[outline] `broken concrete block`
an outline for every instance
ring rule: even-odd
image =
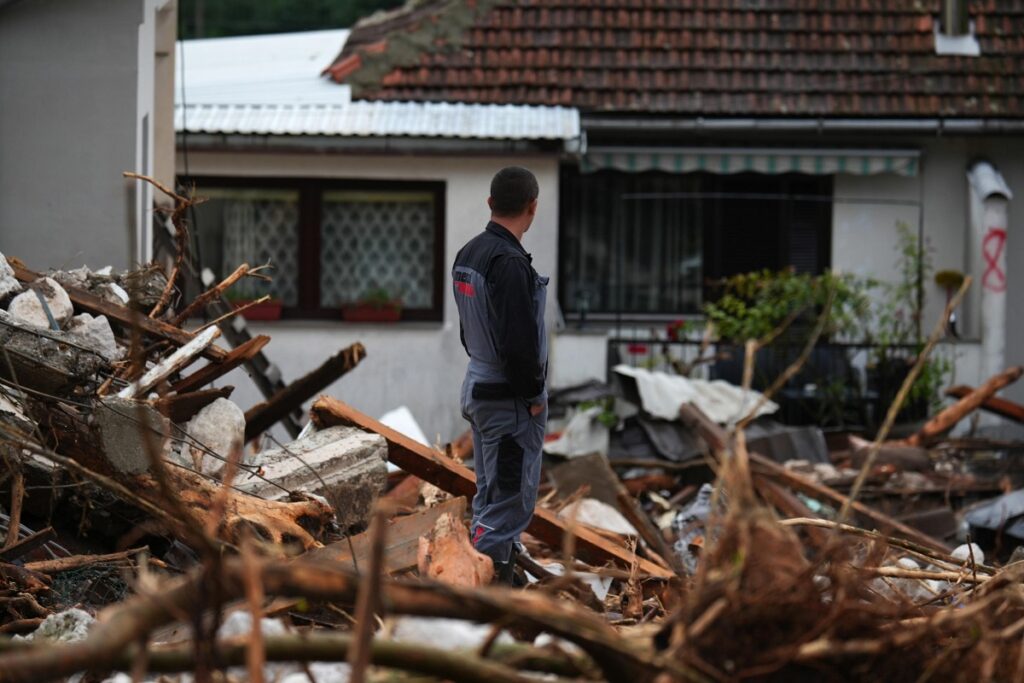
[[[14,636],[14,640],[22,640],[31,641],[42,640],[54,642],[73,642],[85,639],[91,626],[96,621],[91,615],[81,609],[73,608],[65,611],[52,614],[47,617],[35,631],[25,636]]]
[[[7,311],[17,319],[35,326],[45,328],[51,328],[50,321],[36,293],[37,290],[42,295],[51,314],[59,327],[63,328],[73,316],[73,306],[63,287],[50,277],[43,277],[29,285],[29,289],[14,297],[8,306]]]
[[[0,301],[6,300],[10,296],[18,293],[22,291],[22,287],[19,281],[15,278],[13,270],[2,253],[0,253]]]
[[[387,446],[383,437],[351,427],[336,426],[320,430],[307,437],[288,444],[283,448],[264,451],[259,455],[264,477],[277,485],[255,477],[242,476],[236,479],[236,486],[248,493],[272,500],[284,500],[289,494],[280,488],[324,496],[336,510],[338,522],[343,527],[366,523],[374,501],[384,490],[387,480],[386,460]]]
[[[116,470],[128,474],[140,474],[149,471],[150,461],[147,438],[157,447],[159,455],[166,457],[169,447],[170,423],[151,406],[143,402],[115,397],[106,397],[97,404],[95,415],[100,431],[105,457]],[[144,431],[149,428],[149,435]]]
[[[12,427],[25,434],[31,434],[35,428],[35,422],[27,416],[23,407],[17,397],[9,396],[0,392],[0,423]]]
[[[80,339],[82,344],[99,352],[103,357],[112,362],[121,359],[125,352],[117,343],[113,331],[107,318],[102,315],[94,317],[87,313],[82,313],[71,318],[66,331]]]
[[[468,531],[463,523],[449,512],[438,518],[432,531],[419,539],[417,563],[420,576],[456,586],[477,587],[489,584],[494,577],[494,566],[491,558],[477,551],[470,542]]]
[[[0,365],[0,377],[16,381],[23,386],[49,393],[64,393],[78,385],[83,385],[95,380],[98,372],[109,367],[105,359],[96,352],[82,349],[74,337],[62,331],[47,330],[19,320],[5,311],[0,311],[0,322],[6,336],[3,346],[5,354]]]
[[[242,449],[244,445],[245,419],[243,411],[233,402],[224,398],[219,398],[200,410],[187,425],[186,432],[195,442],[185,447],[191,460],[188,464],[199,472],[218,476],[222,474],[228,460],[235,449]],[[245,465],[252,464],[243,457],[240,464]],[[212,451],[222,458],[211,455],[208,451]]]

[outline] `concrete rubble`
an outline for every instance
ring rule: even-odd
[[[221,477],[228,461],[236,451],[240,454],[239,465],[250,466],[255,462],[256,456],[252,454],[244,455],[245,416],[241,408],[227,398],[219,398],[200,410],[187,425],[186,431],[190,441],[181,447],[182,454],[198,472]]]
[[[344,527],[366,523],[374,500],[384,491],[387,484],[387,448],[383,438],[351,427],[329,427],[283,446],[263,451],[258,455],[263,478],[239,477],[235,485],[248,493],[272,500],[286,499],[288,490],[299,490],[325,498],[334,505],[340,524]]]
[[[26,290],[13,298],[8,305],[7,312],[17,320],[38,327],[50,329],[62,329],[70,320],[73,314],[73,307],[65,290],[53,278],[45,277],[31,283]]]
[[[1024,447],[1008,439],[950,437],[951,425],[978,409],[1014,415],[1015,406],[991,401],[994,389],[1024,374],[1013,368],[926,421],[876,445],[866,430],[844,433],[793,420],[771,398],[730,384],[642,368],[615,367],[613,380],[553,392],[539,503],[520,539],[513,582],[527,591],[493,588],[494,563],[471,543],[473,435],[436,447],[404,407],[377,421],[342,401],[318,393],[361,364],[367,350],[352,344],[289,385],[260,374],[267,337],[239,336],[233,309],[207,310],[248,268],[184,302],[156,265],[124,273],[83,268],[39,274],[0,259],[1,330],[6,358],[0,361],[0,634],[27,635],[26,656],[0,646],[0,680],[30,680],[25,660],[53,679],[83,676],[119,683],[131,681],[136,643],[149,641],[149,668],[134,680],[193,683],[198,666],[210,665],[228,680],[243,680],[259,665],[264,680],[337,682],[399,670],[429,680],[675,680],[695,670],[713,680],[756,679],[758,670],[797,680],[808,671],[843,671],[858,657],[843,648],[855,642],[887,678],[912,658],[969,650],[982,641],[999,668],[1020,657],[1000,654],[1024,619],[1012,563],[1024,556],[1020,492],[1024,474],[1013,463]],[[255,406],[240,405],[222,378],[245,366],[270,394]],[[205,329],[181,322],[202,314],[225,320]],[[54,329],[33,289],[41,291],[58,329]],[[235,458],[239,467],[226,486],[226,462]],[[291,442],[276,436],[292,420]],[[264,650],[252,649],[254,622]],[[897,648],[891,634],[910,640]]]

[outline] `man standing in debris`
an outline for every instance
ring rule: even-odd
[[[513,584],[515,560],[520,551],[519,536],[529,523],[536,502],[547,413],[546,379],[547,345],[544,320],[547,278],[537,274],[521,241],[535,218],[539,188],[535,176],[527,169],[508,166],[493,176],[488,201],[492,217],[483,232],[468,242],[457,254],[453,270],[454,293],[460,317],[462,342],[470,358],[461,396],[462,413],[472,425],[477,492],[473,500],[472,541],[476,549],[494,559],[497,580]]]

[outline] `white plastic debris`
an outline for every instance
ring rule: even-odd
[[[609,592],[613,581],[613,577],[602,576],[593,573],[585,572],[576,572],[572,575],[577,578],[589,586],[598,600],[603,603]],[[551,563],[542,564],[543,568],[549,572],[559,576],[563,576],[565,572],[565,566],[561,563],[556,561]]]
[[[644,410],[654,417],[670,420],[678,420],[681,406],[685,404],[693,404],[714,421],[722,424],[743,417],[762,399],[762,393],[753,390],[745,391],[740,387],[721,380],[707,381],[622,365],[613,368],[616,373],[635,379]],[[774,413],[778,410],[778,405],[771,401],[766,401],[758,411],[757,416]]]
[[[89,628],[96,621],[91,615],[81,609],[74,608],[49,615],[34,632],[24,636],[14,636],[14,639],[30,641],[41,640],[60,642],[73,642],[83,640],[87,636]]]
[[[429,447],[431,445],[409,408],[405,406],[401,406],[384,414],[378,421],[388,427],[397,431],[415,441]]]
[[[50,320],[36,292],[41,295],[58,327],[64,328],[73,315],[73,306],[65,290],[53,279],[49,277],[43,277],[31,284],[28,289],[14,297],[8,306],[7,311],[18,320],[37,327],[46,328],[51,328]]]
[[[560,518],[599,528],[616,534],[632,536],[639,536],[638,532],[622,515],[617,509],[599,500],[591,498],[584,498],[569,504],[558,513]]]
[[[389,623],[392,639],[398,642],[427,645],[446,650],[478,649],[490,635],[492,626],[453,619],[403,616],[392,619]],[[504,631],[497,638],[497,644],[514,644],[514,639]]]
[[[318,683],[349,683],[351,670],[348,664],[341,662],[313,662],[308,665],[312,679]],[[289,673],[281,679],[279,683],[310,683],[310,677],[303,671]]]
[[[597,453],[608,454],[610,433],[608,428],[597,419],[603,410],[600,406],[594,406],[584,410],[575,412],[558,438],[544,445],[544,452],[569,457],[576,457]]]

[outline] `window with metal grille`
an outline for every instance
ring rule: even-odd
[[[830,176],[696,173],[674,174],[658,172],[633,173],[610,170],[584,174],[569,166],[562,169],[560,206],[559,295],[563,311],[570,318],[659,318],[698,313],[705,298],[713,295],[714,282],[730,275],[768,268],[774,270],[791,267],[799,272],[820,273],[830,264],[832,181]]]
[[[285,318],[342,318],[342,311],[369,302],[395,304],[400,320],[441,320],[443,303],[444,183],[288,179],[216,178],[198,178],[196,195],[207,199],[195,207],[195,235],[201,264],[221,279],[243,262],[253,265],[271,264],[270,281],[247,278],[232,287],[231,297],[242,302],[269,296]]]

